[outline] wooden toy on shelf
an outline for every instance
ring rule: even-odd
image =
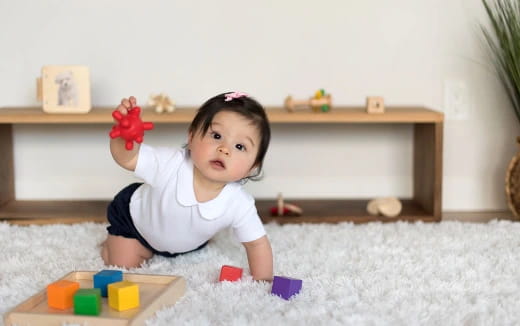
[[[169,113],[174,112],[175,108],[175,102],[172,100],[166,95],[162,93],[158,95],[150,95],[150,96],[148,104],[154,107],[155,111],[155,112],[160,113],[167,112]]]
[[[330,94],[326,94],[324,90],[320,89],[321,90],[316,91],[315,95],[307,100],[299,100],[293,99],[291,95],[287,97],[284,102],[284,107],[290,112],[294,112],[298,108],[311,108],[313,112],[327,112],[331,110],[332,104],[332,99]]]
[[[319,112],[321,109],[321,112],[326,112],[330,111],[332,103],[331,97],[330,94],[326,94],[324,89],[320,89],[315,92],[314,98],[310,100],[311,102],[311,106],[314,112]]]
[[[286,300],[288,300],[293,296],[300,292],[302,285],[302,280],[283,276],[274,276],[271,293],[280,297]]]
[[[284,202],[284,199],[282,193],[279,193],[277,199],[277,206],[270,209],[271,216],[300,216],[303,214],[303,210],[299,207],[293,204],[287,203]]]
[[[385,112],[384,101],[383,97],[373,96],[369,96],[366,100],[366,112],[370,114],[384,113]]]
[[[110,307],[116,310],[121,311],[127,310],[139,307],[140,302],[139,298],[139,285],[133,282],[129,281],[122,281],[120,282],[111,283],[107,286],[108,296],[108,303]]]
[[[128,114],[124,115],[118,110],[113,111],[112,116],[118,123],[112,127],[112,129],[109,134],[112,139],[118,137],[124,138],[126,142],[125,147],[128,151],[133,149],[133,142],[142,143],[144,135],[144,130],[152,130],[154,126],[152,122],[143,122],[140,117],[141,107],[134,107],[128,111]]]
[[[77,282],[66,280],[59,280],[48,285],[46,291],[47,289],[47,302],[48,306],[54,308],[63,310],[71,308],[73,305],[73,299],[74,295],[81,285]]]
[[[220,275],[219,278],[219,282],[226,281],[231,281],[231,282],[240,280],[242,276],[243,269],[241,268],[228,265],[223,265],[221,269]]]
[[[398,198],[394,197],[381,197],[372,200],[368,202],[367,207],[367,212],[371,215],[377,216],[378,215],[382,215],[388,217],[394,217],[398,216],[401,212],[402,208],[402,204]]]

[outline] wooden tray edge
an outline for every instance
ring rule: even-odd
[[[181,277],[177,277],[177,279],[173,280],[162,292],[157,298],[138,314],[129,320],[129,325],[134,326],[143,325],[145,320],[157,312],[157,311],[166,306],[172,306],[185,294],[186,290],[186,280]]]
[[[172,305],[176,303],[179,298],[183,296],[186,290],[186,282],[184,278],[180,276],[171,275],[149,274],[129,273],[123,272],[123,278],[130,281],[150,283],[150,279],[159,280],[158,284],[168,284],[158,297],[138,314],[132,318],[126,320],[110,319],[86,316],[64,315],[68,323],[80,323],[84,321],[91,321],[100,326],[136,325],[140,325],[157,311],[168,303]],[[5,313],[3,320],[5,326],[16,325],[20,322],[20,318],[34,318],[34,322],[42,323],[51,322],[57,318],[55,315],[50,315],[38,313],[33,313],[25,311],[19,311],[22,309],[27,310],[39,303],[46,294],[46,287]],[[90,280],[97,271],[71,271],[55,281],[64,279],[73,281],[79,279]],[[46,322],[45,319],[53,319]]]

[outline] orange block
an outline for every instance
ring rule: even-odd
[[[76,282],[65,280],[60,280],[47,285],[47,296],[48,306],[50,307],[64,310],[73,307],[73,297],[76,292],[80,286],[78,282]]]

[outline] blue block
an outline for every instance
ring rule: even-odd
[[[280,276],[274,276],[273,282],[272,289],[271,293],[279,296],[286,300],[289,300],[289,298],[298,293],[299,293],[302,287],[302,280],[297,279],[288,277]]]
[[[122,271],[114,270],[103,270],[93,275],[93,288],[100,288],[102,297],[107,297],[107,286],[112,283],[119,282],[123,280],[123,275]]]

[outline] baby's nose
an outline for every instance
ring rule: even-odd
[[[222,146],[218,148],[218,152],[222,153],[226,155],[229,155],[229,150],[225,147]]]

